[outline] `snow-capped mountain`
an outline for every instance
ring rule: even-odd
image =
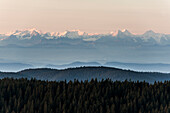
[[[16,31],[4,34],[2,35],[9,36],[13,35],[19,37],[33,36],[40,35],[46,37],[62,37],[75,38],[84,37],[82,38],[97,36],[105,36],[110,35],[114,36],[121,35],[128,36],[132,35],[131,36],[133,35],[127,30],[118,30],[118,31],[105,34],[93,33],[89,33],[83,32],[79,30],[69,30],[62,32],[40,32],[42,31],[35,29],[37,28],[31,28],[33,29],[17,30]],[[28,37],[27,39],[29,39]]]
[[[23,39],[30,39],[34,36],[39,36],[43,33],[42,32],[34,28],[30,29],[20,30],[16,30],[16,31],[5,34],[5,36],[9,37],[12,36],[17,36],[15,37],[22,40]]]
[[[81,30],[74,30],[70,31],[66,31],[62,33],[58,33],[60,34],[57,36],[68,37],[74,39],[74,38],[78,38],[82,36],[86,36],[88,35],[84,32],[79,31]]]
[[[144,38],[145,42],[146,41],[152,38],[153,39],[158,43],[165,43],[162,41],[166,41],[170,40],[170,35],[158,33],[153,32],[155,31],[150,30],[148,31],[147,31],[142,35],[141,35],[138,37]]]
[[[114,32],[111,32],[112,36],[115,37],[123,38],[128,36],[129,38],[129,36],[132,37],[133,37],[133,34],[131,33],[126,29],[122,30],[118,30]]]
[[[109,38],[109,40],[114,39],[111,41],[119,41],[120,45],[121,43],[121,41],[129,43],[127,42],[131,41],[130,44],[135,43],[147,43],[165,45],[170,44],[170,35],[158,33],[153,32],[155,31],[150,30],[141,35],[135,35],[125,29],[126,30],[119,30],[117,31],[104,34],[93,33],[89,33],[83,32],[79,30],[68,30],[64,32],[43,32],[34,28],[33,29],[17,30],[13,32],[5,34],[1,34],[0,37],[0,42],[5,42],[3,41],[9,42],[13,42],[21,40],[30,40],[32,39],[37,40],[37,43],[42,42],[42,40],[53,40],[57,41],[57,39],[63,40],[61,39],[66,38],[73,40],[77,40],[78,39],[87,42],[94,42],[100,39],[104,40],[108,40],[106,39]],[[5,41],[7,40],[13,40],[11,41]]]
[[[0,54],[0,58],[5,59],[20,61],[30,61],[25,63],[33,62],[54,63],[66,63],[70,61],[99,61],[103,62],[108,61],[136,62],[145,63],[149,62],[160,63],[170,63],[169,59],[170,53],[170,35],[166,34],[156,33],[152,31],[148,31],[143,34],[139,35],[134,34],[127,30],[120,30],[104,34],[92,33],[81,32],[80,30],[71,30],[63,32],[42,32],[34,28],[34,29],[19,30],[6,34],[0,34]]]

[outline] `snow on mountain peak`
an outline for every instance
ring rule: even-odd
[[[52,37],[56,36],[54,37],[62,37],[75,38],[82,37],[86,38],[84,37],[97,36],[102,36],[106,35],[119,36],[117,35],[122,36],[120,35],[125,36],[133,35],[127,30],[125,28],[124,30],[120,30],[113,32],[112,32],[108,34],[91,33],[89,33],[83,32],[79,30],[69,30],[62,32],[40,32],[42,31],[35,29],[37,28],[30,28],[32,29],[17,30],[14,32],[8,33],[4,35],[9,36],[14,35],[18,37],[22,37],[25,36],[23,37],[30,36],[28,37],[40,35],[43,36]]]
[[[126,29],[125,29],[121,31],[123,32],[123,33],[127,35],[128,36],[133,34],[131,33]]]
[[[114,37],[118,35],[118,31],[114,31],[109,33],[113,36],[114,36]]]
[[[31,29],[17,30],[16,31],[5,34],[7,36],[14,35],[22,37],[22,36],[29,35],[33,35],[31,36],[41,34],[43,33],[35,28],[33,28]]]
[[[79,36],[80,34],[80,36],[85,34],[86,33],[79,30],[71,30],[71,32],[76,32]]]
[[[153,30],[149,30],[147,31],[142,35],[155,35],[156,34]]]
[[[37,28],[33,28],[31,29],[27,29],[27,31],[28,31],[32,34],[36,32],[37,33],[42,34],[42,32],[41,31],[36,29]]]
[[[158,38],[165,37],[165,34],[157,33],[153,32],[155,31],[150,30],[148,31],[146,31],[142,36],[145,38]]]
[[[67,31],[59,33],[58,35],[60,38],[60,36],[72,38],[78,38],[80,36],[86,35],[88,34],[79,30],[67,30]]]
[[[152,38],[153,39],[159,43],[162,40],[168,40],[170,39],[170,35],[163,34],[159,33],[155,33],[154,31],[150,30],[145,32],[144,34],[140,35],[133,34],[126,29],[120,30],[119,30],[112,32],[104,34],[94,33],[89,33],[83,32],[79,30],[68,30],[64,32],[40,32],[42,31],[35,29],[37,28],[33,28],[31,29],[17,30],[14,32],[8,33],[2,36],[1,34],[1,42],[2,38],[5,39],[10,36],[13,35],[17,37],[19,39],[30,39],[34,36],[43,37],[47,39],[53,39],[61,37],[65,37],[73,39],[80,38],[87,41],[94,41],[99,39],[104,36],[111,37],[124,38],[131,37],[135,38],[134,37],[142,38],[140,39],[147,41]]]
[[[143,35],[139,36],[142,37],[146,40],[150,39],[151,38],[152,38],[159,43],[160,43],[160,42],[163,37],[166,41],[167,39],[167,35],[159,33],[155,33],[154,31],[150,30],[148,31],[146,31]]]
[[[114,32],[111,32],[112,36],[115,36],[113,37],[118,36],[120,37],[125,36],[130,36],[134,35],[127,30],[128,29],[124,29],[122,30],[118,30]]]
[[[59,34],[59,32],[49,32],[48,31],[49,35],[54,36],[58,36]]]

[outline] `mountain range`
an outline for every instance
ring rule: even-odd
[[[15,62],[20,62],[25,64],[29,64],[30,62],[48,64],[65,64],[65,63],[78,61],[85,62],[93,62],[93,61],[101,63],[114,61],[118,62],[151,63],[170,63],[169,59],[170,53],[170,35],[166,34],[156,33],[151,30],[144,33],[145,34],[137,35],[131,33],[127,30],[119,30],[115,32],[112,32],[104,34],[91,33],[81,32],[80,30],[76,30],[66,31],[62,33],[58,32],[42,32],[34,28],[35,29],[17,30],[14,32],[9,33],[0,35],[0,54],[1,52],[0,59],[11,60]]]
[[[36,41],[31,45],[36,44],[43,43],[47,43],[51,41],[52,40],[57,42],[61,42],[62,39],[65,40],[68,38],[68,40],[71,39],[77,39],[87,42],[94,42],[100,40],[100,42],[102,38],[112,38],[113,41],[122,41],[122,39],[128,41],[126,40],[131,41],[137,43],[145,43],[156,44],[165,45],[170,44],[170,34],[166,34],[156,33],[154,31],[150,30],[141,35],[135,35],[131,33],[127,30],[119,30],[115,32],[105,33],[107,34],[90,33],[82,32],[79,30],[73,30],[62,32],[42,32],[34,28],[33,29],[17,30],[14,32],[3,34],[0,35],[0,43],[3,45],[14,44],[23,45],[16,42],[14,41],[18,41],[24,43],[24,44],[26,43],[28,44],[24,46],[29,46],[29,42]],[[4,43],[7,42],[8,40],[8,43]],[[46,42],[43,41],[46,40]],[[31,39],[32,41],[30,41]],[[27,42],[25,42],[26,40]],[[53,44],[55,44],[54,42]]]

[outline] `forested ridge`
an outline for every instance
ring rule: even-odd
[[[122,81],[124,82],[117,81],[113,82],[113,81],[109,79],[98,81],[97,79],[93,79],[89,81],[85,80],[86,81],[79,81],[75,79],[74,81],[62,81],[58,82],[54,81],[42,81],[34,79],[29,80],[24,78],[20,79],[4,78],[6,79],[0,79],[0,113],[170,113],[170,81],[165,81],[164,83],[160,82],[155,82],[154,84],[150,84],[144,81],[145,82]]]
[[[154,83],[156,81],[161,81],[170,80],[170,73],[166,73],[150,72],[137,72],[129,70],[125,70],[116,68],[108,67],[76,67],[78,68],[74,68],[62,69],[63,70],[45,68],[33,69],[28,69],[18,72],[10,72],[4,73],[6,72],[0,72],[0,79],[5,78],[26,78],[28,79],[35,78],[39,80],[59,81],[64,81],[65,79],[68,81],[72,80],[73,81],[75,80],[73,79],[78,79],[79,81],[83,80],[89,80],[97,78],[99,80],[110,78],[112,81],[116,81],[116,80],[120,81],[129,80],[135,81],[139,80],[140,81],[144,81],[144,80],[150,83]]]

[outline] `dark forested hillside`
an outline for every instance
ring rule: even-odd
[[[159,82],[155,82],[154,84],[150,84],[145,82],[132,82],[124,81],[122,82],[118,81],[114,82],[109,79],[97,81],[97,79],[93,79],[90,81],[85,80],[84,82],[76,80],[72,81],[65,81],[55,82],[41,81],[33,79],[29,80],[25,79],[11,79],[8,78],[0,80],[0,113],[170,113],[170,81],[163,82],[165,83]]]
[[[20,72],[14,73],[0,73],[0,78],[12,77],[15,78],[29,78],[27,79],[35,78],[39,80],[43,80],[56,81],[65,80],[65,79],[69,81],[70,80],[78,79],[79,80],[90,80],[93,78],[97,78],[98,80],[110,78],[111,80],[115,81],[117,80],[122,81],[127,79],[128,80],[137,81],[137,80],[141,81],[145,81],[144,80],[150,83],[154,83],[156,81],[161,81],[170,80],[170,74],[157,73],[151,72],[136,72],[128,70],[124,70],[120,69],[105,67],[80,67],[78,68],[71,68],[62,70],[52,69],[42,68],[44,69],[32,69],[24,70]]]

